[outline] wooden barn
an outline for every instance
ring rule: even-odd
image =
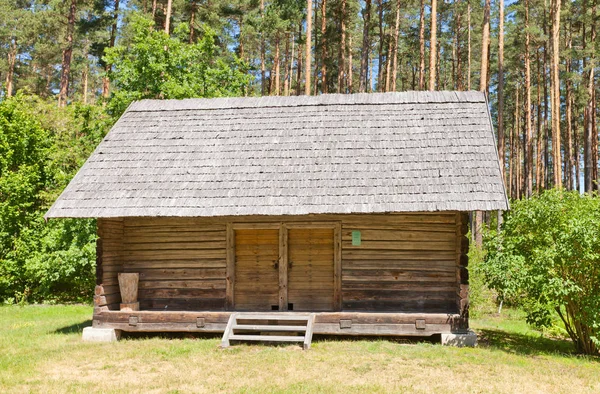
[[[45,218],[97,218],[97,281],[92,330],[108,329],[112,339],[121,331],[224,332],[233,339],[252,339],[243,325],[245,319],[266,332],[273,323],[291,331],[288,321],[304,321],[315,334],[368,335],[401,335],[466,334],[468,329],[467,213],[508,209],[487,102],[482,92],[408,92],[399,93],[278,97],[135,101],[126,111],[47,213]],[[133,273],[133,295],[121,295],[118,274]]]

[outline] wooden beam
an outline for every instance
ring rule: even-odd
[[[235,233],[233,225],[228,222],[226,231],[227,235],[226,236],[226,310],[233,310],[235,306],[234,303],[234,296],[235,274]]]
[[[279,236],[279,311],[288,311],[288,230],[286,226],[280,223]]]
[[[342,243],[341,236],[342,238],[341,224],[338,222],[334,228],[334,285],[333,306],[334,310],[339,311],[342,309]]]

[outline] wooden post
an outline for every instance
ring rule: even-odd
[[[235,232],[231,223],[227,223],[226,233],[226,310],[234,310],[234,296],[235,274]]]
[[[469,240],[466,235],[468,231],[468,213],[464,212],[459,212],[457,215],[456,240],[457,276],[457,307],[460,317],[460,322],[457,328],[463,330],[468,328],[469,306],[469,300],[468,295],[469,291],[468,260]]]
[[[334,228],[334,284],[333,309],[336,310],[341,311],[342,307],[342,297],[341,293],[342,285],[342,263],[341,259],[342,253],[342,244],[341,240],[342,234],[341,227],[341,223],[337,223]]]
[[[279,231],[279,310],[284,311],[288,310],[288,228],[281,223]]]

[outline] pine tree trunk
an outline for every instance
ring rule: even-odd
[[[265,67],[265,46],[264,21],[264,0],[261,0],[260,7],[261,28],[260,31],[261,40],[260,47],[260,58],[261,80],[261,95],[265,96],[265,79],[266,81],[265,74],[266,76]]]
[[[549,132],[548,123],[548,115],[549,109],[548,96],[548,83],[547,79],[548,61],[547,57],[548,55],[548,41],[545,41],[545,43],[543,54],[543,72],[544,106],[544,126],[543,124],[544,132],[544,165],[542,171],[544,179],[544,188],[548,189],[550,184],[549,169],[549,140],[548,136]],[[547,36],[547,24],[546,11],[547,5],[546,0],[544,0],[543,15],[543,30],[544,36]]]
[[[349,29],[348,36],[348,74],[347,72],[348,82],[347,84],[348,88],[348,93],[352,94],[353,92],[354,94],[353,83],[353,60],[352,41],[352,37],[351,32]]]
[[[536,51],[537,77],[537,127],[536,138],[537,142],[536,157],[536,190],[539,195],[543,189],[544,180],[543,169],[543,163],[544,135],[542,125],[542,105],[541,88],[542,84],[539,51]]]
[[[437,48],[437,0],[431,0],[431,25],[430,48],[429,77],[429,91],[435,91],[436,73],[436,68],[437,60],[436,62]]]
[[[168,0],[167,3],[166,13],[165,16],[164,29],[165,33],[170,34],[170,22],[172,10],[172,0]]]
[[[389,93],[390,89],[391,77],[391,69],[393,45],[392,38],[388,39],[388,45],[386,57],[386,61],[385,82],[385,86],[384,91]]]
[[[285,59],[284,66],[285,73],[284,76],[284,89],[283,96],[289,96],[289,92],[291,83],[291,79],[292,69],[291,64],[293,64],[293,50],[294,52],[293,43],[293,36],[292,39],[292,47],[290,52],[290,33],[286,33]]]
[[[420,27],[419,31],[420,53],[420,57],[419,80],[419,90],[424,90],[425,86],[425,7],[424,0],[420,0]]]
[[[280,42],[279,33],[277,33],[275,40],[275,46],[274,69],[274,90],[271,94],[278,96],[280,95]]]
[[[482,28],[482,43],[481,58],[480,81],[480,91],[486,93],[488,92],[488,70],[489,54],[490,28],[490,0],[485,0],[484,12]]]
[[[303,65],[302,47],[301,42],[302,44],[302,32],[303,24],[301,20],[298,27],[298,45],[297,52],[298,50],[297,57],[297,73],[296,92],[296,96],[300,96],[302,92]]]
[[[454,75],[454,79],[453,84],[456,90],[463,91],[462,74],[461,52],[460,41],[460,36],[461,26],[462,20],[459,8],[460,6],[461,0],[456,0],[454,11],[455,15],[455,23],[454,44],[453,51],[456,64],[455,67],[453,61]]]
[[[368,83],[368,74],[370,45],[369,40],[369,31],[371,8],[371,0],[365,0],[364,22],[363,31],[363,36],[361,54],[361,65],[359,79],[359,92],[364,93],[366,90]]]
[[[497,118],[498,124],[497,128],[498,132],[498,151],[502,176],[504,180],[505,166],[505,142],[504,119],[504,0],[499,0],[499,20],[498,43],[498,113]]]
[[[311,83],[310,85],[311,77],[311,50],[312,10],[312,0],[307,0],[307,5],[306,30],[306,45],[305,68],[305,95],[310,95],[311,89]]]
[[[524,110],[525,125],[524,152],[524,170],[525,196],[529,198],[532,194],[533,186],[532,188],[533,173],[532,169],[533,165],[533,146],[531,120],[531,93],[530,46],[529,23],[529,1],[525,0],[525,52],[524,56],[525,74],[525,90],[526,100]]]
[[[345,73],[346,38],[346,0],[341,0],[340,21],[340,26],[341,34],[339,52],[339,62],[338,66],[339,70],[338,75],[338,83],[337,92],[341,93],[345,92],[345,84],[346,80]]]
[[[552,126],[552,140],[553,162],[554,186],[560,189],[562,186],[562,170],[560,125],[560,91],[559,68],[560,34],[560,10],[561,0],[551,0],[552,34],[552,51],[551,74],[551,106],[552,112],[551,116]]]
[[[73,48],[73,41],[75,22],[77,0],[71,0],[71,2],[67,19],[67,24],[66,47],[63,51],[62,55],[61,72],[60,87],[58,101],[59,107],[64,107],[67,103],[70,78],[71,64]]]
[[[568,30],[565,35],[566,46],[569,50],[569,55],[566,60],[566,71],[567,75],[566,84],[566,106],[565,110],[566,124],[566,138],[565,169],[565,175],[566,190],[573,190],[573,140],[572,135],[573,131],[572,122],[572,108],[573,103],[572,86],[572,79],[570,75],[571,71],[571,63],[572,59],[570,54],[572,49],[572,27],[570,22]]]
[[[155,21],[156,14],[157,8],[157,0],[153,0],[152,7],[152,20]]]
[[[472,60],[471,35],[471,9],[470,0],[468,1],[467,7],[467,11],[468,37],[467,42],[468,40],[467,73],[467,90],[471,90],[471,74],[472,66],[471,68]]]
[[[489,24],[490,4],[490,0],[486,0],[485,2],[483,26],[482,27],[482,42],[481,65],[481,72],[480,91],[486,93],[487,93],[487,80],[488,64],[489,34]],[[475,224],[475,228],[477,232],[475,239],[477,247],[482,248],[482,235],[480,234],[482,225],[482,215],[481,211],[476,211],[475,216],[476,220]]]
[[[192,44],[194,43],[194,34],[195,30],[194,26],[195,22],[196,4],[196,0],[192,0],[191,2],[190,11],[190,20],[189,25],[190,23],[189,29],[190,27],[189,43]]]
[[[378,63],[378,70],[377,87],[377,91],[384,92],[385,87],[383,75],[384,73],[383,61],[384,51],[385,35],[383,25],[384,12],[383,11],[383,0],[378,0],[378,9],[379,21],[378,25],[379,29],[379,40]]]
[[[113,19],[113,24],[112,22],[109,41],[109,48],[113,48],[115,44],[117,30],[118,16],[119,4],[119,0],[115,0]],[[106,100],[109,96],[110,92],[110,83],[109,74],[112,68],[112,64],[107,63],[105,66],[105,74],[103,77],[102,91],[102,95]]]
[[[393,64],[392,68],[391,91],[395,92],[397,84],[397,75],[398,47],[399,39],[400,17],[400,0],[396,0],[396,14],[394,32],[393,55],[392,64]]]
[[[6,97],[12,97],[13,93],[13,89],[14,71],[16,66],[17,50],[17,39],[13,37],[7,57],[8,57],[8,68],[6,76],[6,89],[5,91]]]
[[[585,109],[584,122],[584,190],[589,193],[595,189],[594,182],[597,178],[597,159],[594,151],[597,150],[597,133],[595,129],[595,113],[596,109],[594,97],[595,90],[594,79],[595,58],[594,54],[596,34],[595,33],[595,21],[592,17],[592,24],[590,27],[590,38],[589,42],[590,48],[585,48],[590,54],[586,67],[587,79],[587,101]],[[596,7],[595,1],[592,10],[592,15],[595,15]],[[585,41],[585,29],[583,35]]]
[[[321,60],[319,55],[319,50],[320,44],[318,35],[320,30],[318,27],[318,19],[319,15],[317,11],[314,16],[315,20],[314,21],[315,28],[314,35],[314,68],[313,91],[313,95],[317,95],[319,86],[319,72],[320,68],[319,61]],[[319,0],[315,0],[314,9],[317,10],[319,5]]]
[[[326,27],[327,19],[326,12],[327,0],[322,0],[321,9],[321,57],[322,55],[321,63],[321,89],[322,93],[328,93],[327,82],[327,71],[326,62],[327,56]]]

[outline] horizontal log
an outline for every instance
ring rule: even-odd
[[[353,270],[346,269],[342,271],[343,280],[354,281],[364,280],[371,281],[375,280],[380,281],[398,280],[402,281],[413,280],[417,281],[442,280],[451,280],[455,278],[455,273],[451,272],[419,271],[398,270],[352,269]]]
[[[147,260],[127,260],[122,264],[128,269],[132,269],[140,268],[138,269],[151,268],[226,268],[226,259],[185,259],[175,260],[171,259],[147,261]]]
[[[199,289],[183,288],[161,289],[144,288],[138,290],[140,300],[149,299],[185,298],[225,298],[225,289]]]
[[[202,298],[182,299],[177,298],[175,299],[158,299],[144,300],[140,299],[140,305],[141,309],[152,310],[162,310],[185,311],[219,310],[225,310],[225,299]]]
[[[159,252],[157,251],[149,250],[123,251],[124,260],[139,260],[143,259],[154,260],[175,259],[198,258],[204,259],[211,258],[215,258],[226,259],[226,251],[224,248],[221,250],[210,249],[204,250],[197,249],[193,250],[167,250]]]
[[[382,282],[378,281],[364,282],[347,282],[343,283],[342,290],[347,292],[365,290],[379,291],[380,290],[419,290],[424,289],[432,291],[440,291],[447,292],[456,291],[457,287],[456,281],[447,280],[449,281],[416,282],[414,281]]]
[[[353,311],[382,311],[397,312],[446,313],[453,314],[457,313],[457,307],[455,301],[441,302],[437,300],[413,301],[392,301],[370,300],[343,300],[342,306],[344,310]]]
[[[454,226],[442,226],[435,224],[416,224],[412,223],[391,225],[374,224],[371,222],[365,222],[361,224],[357,224],[343,223],[343,230],[356,230],[363,231],[367,230],[384,231],[402,231],[406,232],[415,231],[423,231],[433,233],[448,233],[452,235],[456,235],[456,230]]]
[[[427,289],[427,291],[415,289],[407,290],[342,290],[342,296],[344,301],[379,301],[395,301],[399,302],[422,301],[429,301],[433,300],[455,302],[456,298],[456,288],[450,288],[449,290],[441,291],[436,291]]]
[[[456,240],[456,235],[451,233],[426,231],[418,231],[412,230],[408,231],[396,230],[361,230],[361,241],[425,241],[429,242],[436,241],[445,241],[450,242]],[[344,230],[342,233],[342,241],[352,241],[352,230]]]
[[[188,279],[192,280],[213,279],[224,279],[226,274],[225,269],[221,268],[190,269],[187,268],[178,268],[174,269],[147,269],[134,271],[140,273],[140,280],[154,280],[177,279],[187,280]],[[134,272],[126,269],[127,272]]]
[[[362,240],[360,245],[354,246],[351,241],[346,240],[342,242],[342,248],[346,250],[372,250],[374,255],[380,252],[378,251],[389,250],[406,251],[410,250],[415,251],[441,251],[456,252],[456,245],[454,240],[448,241],[434,241],[430,242],[426,241],[386,241]]]
[[[225,240],[213,241],[198,241],[176,242],[168,242],[158,239],[154,241],[142,243],[125,243],[123,246],[123,252],[138,251],[149,251],[178,250],[199,250],[203,251],[205,250],[222,249],[226,247]]]
[[[94,295],[93,299],[94,301],[94,306],[102,306],[120,302],[121,301],[121,297],[119,293],[115,294],[99,295]]]
[[[354,250],[342,249],[342,260],[362,260],[377,259],[381,260],[388,259],[396,260],[400,259],[421,260],[450,260],[456,257],[455,251],[399,251],[381,250],[377,251],[369,250]]]
[[[385,260],[373,259],[367,259],[363,260],[343,260],[342,265],[343,269],[408,269],[431,270],[445,270],[454,271],[456,268],[456,262],[454,259],[448,260],[431,260],[389,259]]]
[[[139,282],[139,289],[174,289],[181,288],[215,290],[222,290],[226,288],[226,283],[224,279],[200,280],[143,280]]]

